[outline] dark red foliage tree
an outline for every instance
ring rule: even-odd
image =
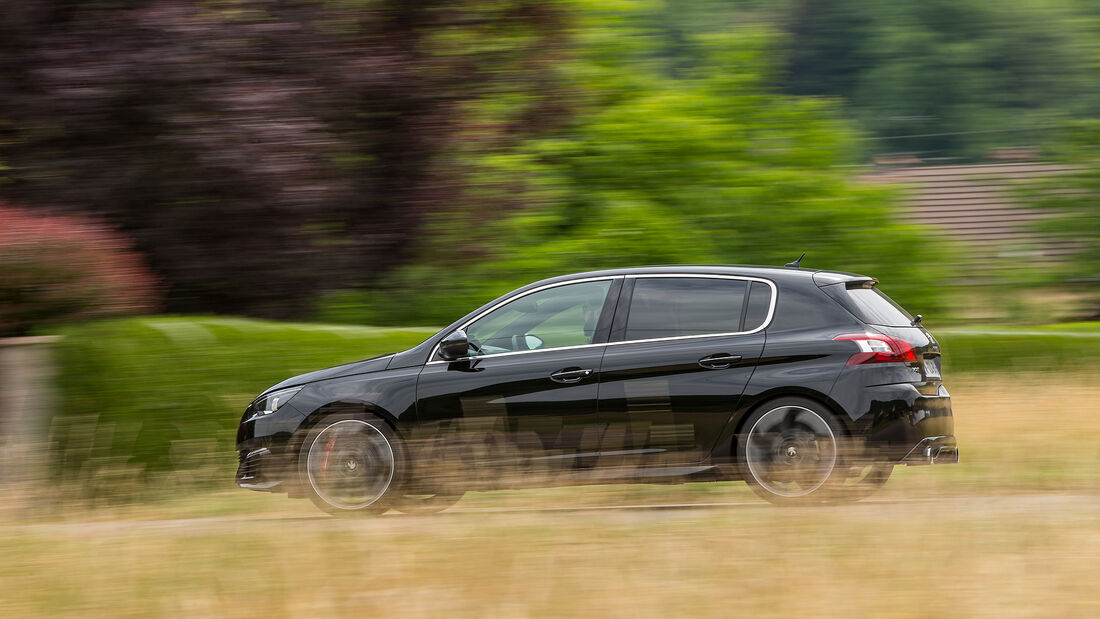
[[[477,1],[283,2],[84,1],[0,0],[0,163],[0,194],[28,205],[50,205],[99,214],[133,236],[165,283],[168,310],[213,311],[282,317],[300,315],[319,291],[364,286],[402,261],[424,215],[457,199],[465,174],[456,143],[478,101],[501,94],[524,95],[526,108],[479,133],[486,149],[552,122],[561,114],[563,97],[553,89],[553,59],[560,54],[563,28],[554,3],[517,0]]]

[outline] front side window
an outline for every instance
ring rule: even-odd
[[[732,333],[742,331],[742,308],[746,299],[747,281],[719,278],[686,278],[640,278],[636,280],[631,300],[626,330],[626,340],[638,340],[719,333]]]
[[[611,279],[558,286],[526,295],[501,306],[470,324],[465,331],[471,343],[471,355],[478,356],[520,351],[544,349],[591,344],[608,291],[611,285]]]

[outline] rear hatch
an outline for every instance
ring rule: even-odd
[[[913,316],[876,287],[877,281],[870,278],[853,278],[846,281],[821,286],[822,290],[858,319],[876,332],[905,342],[912,347],[918,365],[926,382],[942,382],[940,347],[930,332],[918,323],[914,324]]]

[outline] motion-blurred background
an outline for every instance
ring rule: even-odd
[[[233,439],[240,412],[256,393],[289,375],[408,347],[484,301],[540,277],[602,267],[686,263],[784,264],[806,251],[803,266],[869,274],[943,340],[948,386],[955,385],[962,465],[890,481],[886,497],[1096,492],[1100,475],[1097,416],[1100,297],[1100,2],[1092,0],[627,0],[613,2],[500,0],[86,1],[0,0],[0,337],[0,389],[6,517],[16,528],[41,519],[270,513],[273,497],[232,493]],[[158,580],[146,582],[131,573],[55,597],[58,573],[108,568],[89,546],[52,546],[19,528],[0,537],[24,561],[0,569],[22,594],[0,600],[17,613],[106,612],[121,596],[147,596],[162,613],[240,614],[226,596],[197,582],[186,596]],[[1038,523],[1041,539],[972,541],[974,521],[958,522],[949,548],[917,541],[909,551],[933,562],[956,556],[947,573],[987,575],[934,608],[967,614],[1016,610],[1030,586],[1063,591],[1045,607],[1054,613],[1097,610],[1095,593],[1065,589],[1006,560],[973,565],[992,547],[1019,557],[1051,540],[1096,561],[1096,514]],[[331,609],[295,593],[293,573],[276,576],[266,611],[382,609],[399,598],[417,613],[482,608],[508,616],[591,610],[591,598],[559,598],[572,584],[541,590],[512,607],[526,561],[546,567],[562,539],[539,538],[543,554],[481,557],[486,574],[506,575],[503,589],[459,579],[438,606],[417,606],[433,596],[334,597]],[[460,506],[747,499],[742,487],[720,486],[661,491],[649,489],[467,497]],[[913,592],[935,583],[856,559],[862,538],[836,561],[875,572],[885,588]],[[768,519],[754,515],[762,534],[785,534],[813,545],[821,530],[767,530]],[[216,538],[190,558],[200,570],[219,562]],[[924,612],[872,598],[855,612]],[[671,554],[682,529],[648,531]],[[617,520],[611,540],[627,550],[637,541]],[[769,581],[760,609],[791,586]],[[995,580],[1004,595],[967,605]],[[454,523],[462,543],[489,534]],[[815,594],[852,603],[843,585]],[[1093,541],[1085,546],[1052,537],[1055,529]],[[704,564],[713,543],[689,537]],[[1066,567],[1065,556],[1040,555],[1037,564]],[[806,543],[782,543],[779,555],[806,552]],[[446,558],[401,564],[410,574]],[[140,554],[147,547],[129,538],[116,544]],[[651,564],[662,585],[676,577]],[[652,606],[659,615],[695,607]],[[647,589],[647,571],[629,586]]]

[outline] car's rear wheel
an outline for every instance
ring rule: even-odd
[[[743,430],[738,436],[738,450],[739,462],[744,479],[759,496],[777,504],[815,503],[827,500],[830,491],[844,478],[841,448],[845,435],[843,429],[831,413],[819,404],[804,398],[791,397],[774,400],[757,409],[742,426]]]
[[[398,437],[383,420],[373,415],[336,414],[325,417],[307,433],[299,454],[299,472],[302,484],[311,500],[321,509],[337,515],[362,515],[379,514],[387,510],[393,497],[399,495],[404,469],[403,451]]]

